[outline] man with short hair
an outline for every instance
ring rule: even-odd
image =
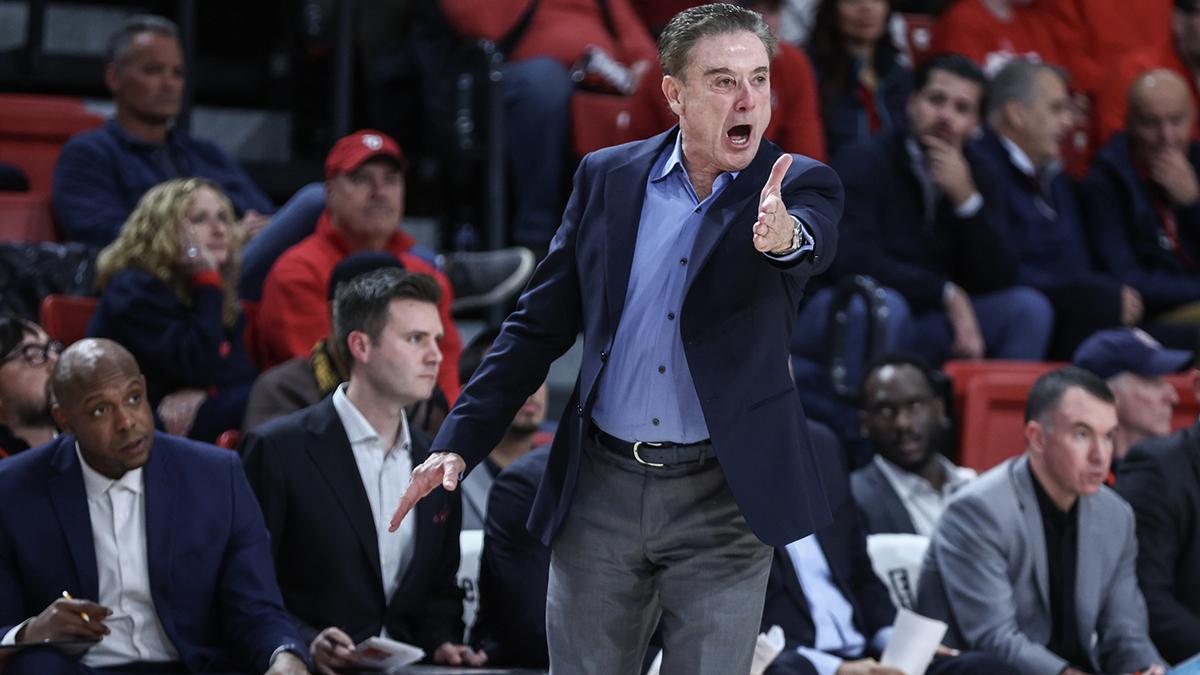
[[[145,191],[171,178],[197,176],[213,180],[234,205],[248,234],[265,227],[274,206],[230,156],[210,141],[195,138],[172,125],[181,108],[186,74],[176,24],[160,16],[139,15],[129,18],[109,40],[105,58],[104,81],[116,104],[115,116],[101,128],[79,134],[66,143],[56,164],[53,185],[53,211],[66,239],[104,246],[113,240]]]
[[[700,675],[738,673],[750,669],[772,545],[785,545],[828,521],[829,513],[786,358],[798,302],[807,279],[825,270],[836,250],[841,193],[835,172],[811,159],[784,154],[762,136],[770,121],[772,35],[759,15],[727,3],[691,7],[677,15],[660,36],[661,90],[680,123],[676,128],[646,140],[599,150],[582,160],[561,226],[517,306],[436,439],[430,459],[415,470],[393,524],[436,487],[457,488],[460,473],[475,467],[493,450],[523,402],[544,380],[551,362],[584,336],[579,380],[561,421],[528,525],[552,549],[546,615],[551,668],[557,673],[623,673],[636,671],[661,614],[665,671]]]
[[[1187,85],[1179,75],[1168,70],[1152,70],[1138,77],[1130,89],[1126,132],[1115,134],[1097,156],[1084,184],[1084,214],[1091,226],[1093,250],[1101,268],[1141,293],[1147,319],[1168,323],[1200,324],[1200,181],[1196,178],[1200,163],[1200,144],[1190,139],[1195,111]]]
[[[268,423],[247,435],[242,447],[247,474],[264,512],[285,605],[313,654],[314,663],[321,672],[355,667],[354,646],[375,635],[419,645],[433,663],[448,665],[483,665],[487,656],[463,646],[462,596],[457,584],[461,504],[458,493],[438,491],[407,518],[396,535],[387,534],[389,511],[407,484],[410,470],[428,455],[429,438],[411,427],[404,408],[431,395],[442,358],[438,345],[444,333],[438,310],[439,285],[429,276],[385,268],[359,276],[339,286],[333,303],[335,347],[350,366],[350,377],[331,396],[310,407]]]
[[[877,453],[871,463],[853,473],[850,482],[854,498],[865,519],[867,533],[906,533],[930,536],[950,496],[976,476],[975,470],[957,466],[942,453],[949,440],[951,427],[943,400],[936,391],[931,370],[919,357],[898,354],[886,355],[868,366],[862,389],[863,397],[859,418],[863,434],[869,438]]]
[[[457,362],[462,347],[460,336],[449,311],[453,298],[448,278],[413,250],[416,241],[399,227],[404,215],[406,161],[401,149],[391,137],[368,128],[338,139],[325,160],[325,206],[314,232],[281,255],[265,278],[255,329],[259,365],[265,369],[310,352],[314,344],[331,332],[327,303],[327,289],[331,272],[339,261],[356,251],[386,251],[396,256],[407,270],[433,277],[442,289],[438,307],[446,335],[440,346],[447,359],[438,376],[438,384],[452,404],[459,390]]]
[[[944,512],[926,553],[918,589],[917,611],[950,624],[945,644],[992,653],[1027,675],[1079,675],[1083,673],[1164,673],[1163,662],[1147,634],[1146,604],[1137,585],[1135,562],[1138,555],[1130,507],[1105,485],[1118,423],[1112,393],[1101,379],[1086,371],[1069,366],[1038,377],[1030,391],[1025,414],[1025,453],[997,466],[959,492]]]
[[[51,412],[50,375],[63,348],[62,344],[51,339],[40,326],[14,315],[2,315],[0,319],[0,457],[8,456],[50,441],[57,434]]]
[[[903,296],[912,312],[913,349],[933,365],[950,358],[998,358],[1039,360],[1045,355],[1053,319],[1051,306],[1040,292],[1018,284],[1019,261],[1005,231],[1002,194],[998,189],[994,164],[965,142],[976,127],[987,84],[980,69],[962,55],[942,54],[929,59],[917,70],[908,104],[908,127],[847,147],[833,162],[846,187],[847,201],[841,225],[845,250],[835,266],[837,277],[864,273]]]
[[[1105,380],[1114,395],[1119,425],[1113,448],[1114,465],[1119,464],[1132,446],[1146,439],[1170,435],[1174,408],[1179,400],[1177,392],[1166,376],[1186,370],[1193,363],[1193,354],[1189,351],[1166,349],[1152,337],[1139,329],[1112,329],[1096,333],[1081,345],[1072,358],[1074,365],[1088,371]]]
[[[64,433],[54,441],[0,463],[0,490],[7,506],[0,512],[0,628],[3,644],[83,639],[99,641],[77,657],[49,647],[25,649],[8,663],[7,675],[58,673],[266,671],[270,675],[307,673],[307,652],[283,609],[270,558],[269,537],[236,455],[206,445],[156,432],[146,393],[146,382],[132,356],[116,342],[86,338],[62,352],[52,376],[55,421]]]

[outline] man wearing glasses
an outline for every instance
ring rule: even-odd
[[[55,436],[56,430],[50,412],[50,398],[48,385],[51,371],[63,347],[61,343],[50,339],[46,332],[38,325],[13,315],[0,315],[0,410],[0,457],[4,457],[47,442]]]
[[[887,355],[869,365],[863,387],[863,410],[859,413],[862,433],[869,438],[877,453],[872,462],[855,472],[851,478],[852,493],[863,514],[868,533],[901,533],[930,535],[948,500],[953,493],[976,476],[975,470],[957,466],[941,453],[949,437],[950,425],[942,399],[937,395],[931,369],[917,357],[906,355]]]

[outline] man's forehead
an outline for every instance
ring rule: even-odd
[[[760,39],[754,33],[746,31],[708,35],[697,40],[690,50],[688,55],[689,67],[705,73],[719,69],[747,68],[752,70],[761,68],[769,69],[769,58],[765,47]],[[744,59],[752,59],[748,67]]]

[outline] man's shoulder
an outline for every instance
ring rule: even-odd
[[[269,444],[283,453],[301,449],[297,443],[308,431],[322,424],[336,423],[340,428],[341,423],[330,398],[326,397],[312,405],[265,422],[249,433],[248,437],[261,439],[265,441],[281,441]]]
[[[160,431],[155,431],[152,449],[152,459],[155,454],[169,453],[173,461],[180,463],[184,467],[185,471],[202,468],[209,469],[223,469],[236,460],[237,455],[232,451],[206,443],[168,434]]]
[[[551,446],[545,445],[534,449],[516,460],[497,475],[493,485],[493,491],[498,486],[507,487],[532,486],[535,490],[547,468]]]
[[[1013,482],[1014,463],[1017,458],[1006,461],[984,473],[966,484],[951,497],[943,517],[961,515],[971,513],[995,515],[1015,504],[1015,493]]]
[[[873,460],[850,474],[850,483],[853,494],[860,503],[869,500],[876,496],[881,483],[886,487],[890,488],[877,464]]]
[[[11,499],[14,495],[40,485],[39,478],[48,477],[53,471],[52,462],[62,443],[66,442],[64,437],[60,437],[41,445],[24,451],[0,461],[0,494],[4,494],[6,500]]]
[[[839,174],[856,172],[867,169],[873,169],[873,180],[892,180],[891,172],[878,170],[890,164],[901,147],[899,138],[894,134],[880,134],[851,143],[841,149],[831,161],[832,165]]]
[[[111,122],[96,128],[77,133],[67,140],[63,147],[62,154],[69,156],[77,152],[88,151],[94,152],[115,153],[119,151],[117,140],[113,130],[110,126]]]

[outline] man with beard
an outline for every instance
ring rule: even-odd
[[[50,374],[63,348],[62,344],[51,339],[40,326],[16,316],[0,315],[0,410],[0,457],[13,454],[47,442],[53,438],[56,431],[50,411]]]
[[[534,446],[534,436],[545,419],[548,401],[548,389],[544,382],[522,405],[501,440],[480,466],[483,470],[474,470],[465,477],[462,484],[463,494],[463,530],[479,530],[484,528],[489,497],[494,482],[500,473],[518,459],[530,452]],[[461,381],[465,385],[490,350],[495,339],[499,334],[499,329],[490,329],[478,334],[464,350],[459,364]]]
[[[950,425],[942,398],[937,394],[932,373],[926,363],[914,356],[896,354],[883,357],[869,367],[863,386],[863,408],[860,414],[862,433],[869,438],[878,453],[871,463],[851,475],[851,490],[864,517],[867,533],[905,533],[930,535],[952,494],[976,476],[975,470],[955,465],[941,453]]]
[[[913,314],[913,349],[934,365],[952,357],[1040,360],[1046,352],[1053,321],[1053,308],[1039,291],[1018,285],[1019,257],[1007,237],[995,165],[964,142],[977,128],[986,82],[978,67],[960,54],[941,54],[918,68],[907,107],[909,127],[847,147],[832,163],[844,182],[847,198],[841,228],[845,251],[834,264],[837,277],[864,273],[901,294]]]

